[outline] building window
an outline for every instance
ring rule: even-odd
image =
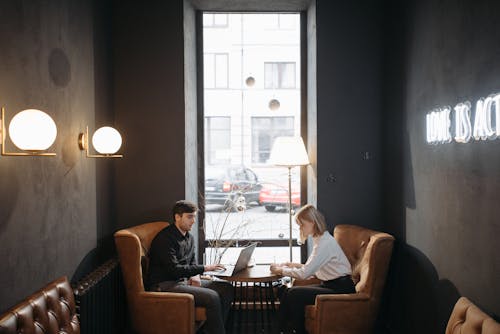
[[[297,23],[296,15],[292,14],[270,14],[265,17],[264,25],[267,30],[293,30],[297,28],[296,21]]]
[[[264,67],[265,67],[265,71],[264,75],[265,79],[265,89],[291,89],[296,87],[295,63],[291,62],[265,62]]]
[[[228,14],[212,14],[208,13],[203,15],[203,26],[206,28],[211,28],[209,27],[216,28],[224,28],[228,27]]]
[[[204,80],[205,88],[210,89],[219,88],[228,88],[229,74],[228,53],[214,53],[212,54],[204,54]]]
[[[230,163],[231,131],[230,126],[230,117],[205,117],[205,148],[207,164],[213,165],[220,164],[226,164]]]
[[[272,145],[276,137],[285,136],[294,136],[294,117],[252,117],[252,163],[267,163],[270,156]]]

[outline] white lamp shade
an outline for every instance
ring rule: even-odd
[[[111,127],[106,126],[100,128],[96,130],[92,138],[92,142],[94,147],[96,151],[102,154],[113,154],[117,152],[120,148],[122,143],[122,139],[120,133],[115,129]]]
[[[57,128],[55,123],[49,115],[42,111],[34,109],[30,109],[17,113],[12,119],[9,126],[9,135],[15,146],[22,150],[33,151],[39,151],[48,149],[55,141],[57,134]]]
[[[271,152],[269,162],[274,165],[291,167],[292,166],[308,165],[309,161],[308,157],[303,140],[299,135],[295,137],[277,137],[274,142]]]

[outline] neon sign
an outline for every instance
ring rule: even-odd
[[[500,137],[500,94],[495,94],[482,98],[477,101],[475,106],[474,121],[472,124],[471,104],[469,101],[458,103],[453,109],[454,113],[452,113],[452,109],[448,106],[435,109],[426,115],[426,139],[429,144],[439,144],[450,143],[453,139],[459,143],[468,143],[471,139],[478,140],[493,140]],[[454,118],[453,127],[452,126],[452,117]],[[454,131],[454,137],[452,134],[452,127]]]

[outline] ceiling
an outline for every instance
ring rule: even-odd
[[[312,0],[237,0],[188,0],[195,9],[207,11],[246,11],[275,12],[279,12],[302,11],[307,10]]]

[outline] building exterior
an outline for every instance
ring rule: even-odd
[[[221,14],[204,14],[204,77],[205,161],[208,166],[223,164],[238,164],[262,170],[267,164],[274,139],[279,136],[300,135],[300,14]]]

